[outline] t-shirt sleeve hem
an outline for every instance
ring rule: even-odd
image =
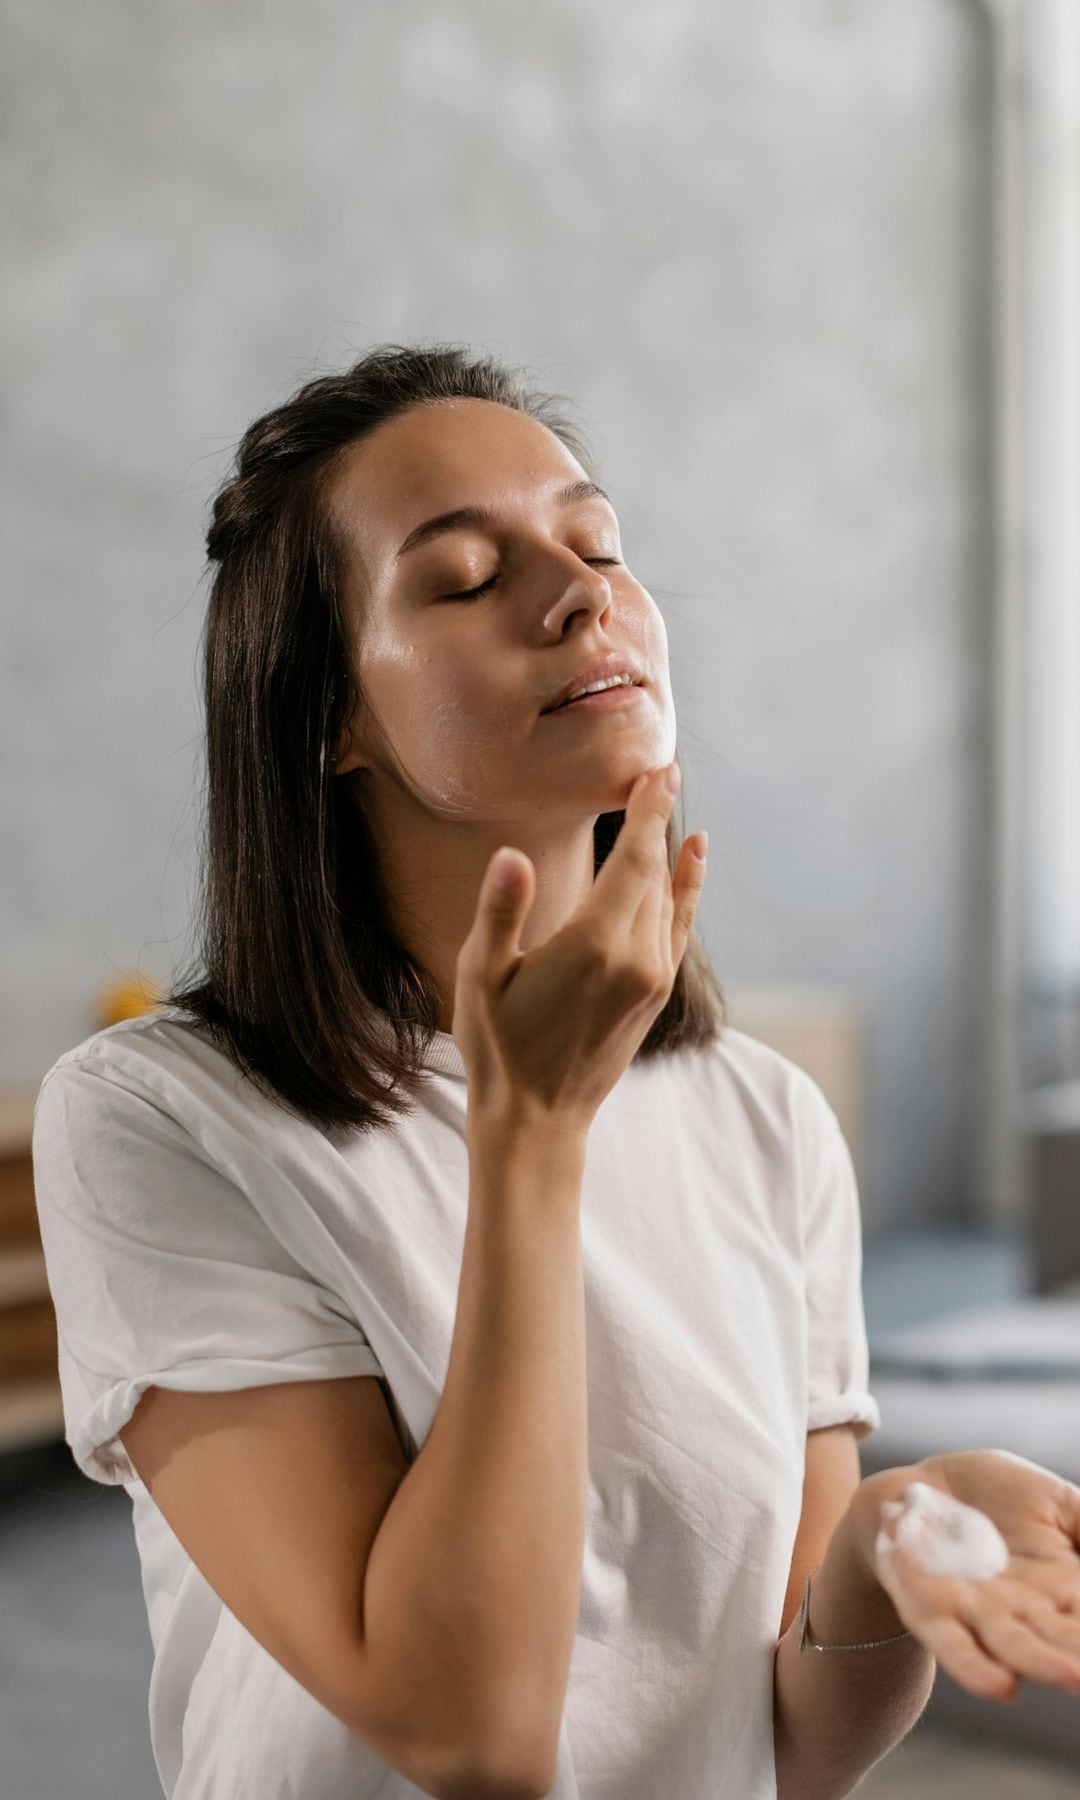
[[[851,1391],[814,1402],[808,1408],[806,1430],[810,1431],[850,1422],[855,1428],[856,1441],[861,1441],[882,1426],[881,1415],[877,1401],[868,1391]]]
[[[100,1394],[82,1420],[64,1434],[77,1467],[90,1478],[105,1485],[127,1485],[141,1480],[116,1433],[131,1419],[144,1392],[151,1386],[190,1392],[221,1392],[298,1381],[385,1374],[374,1352],[368,1344],[353,1343],[315,1347],[275,1361],[253,1358],[195,1358],[164,1369],[118,1380]]]

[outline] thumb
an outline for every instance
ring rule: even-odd
[[[482,955],[485,961],[503,962],[518,953],[520,932],[532,898],[531,889],[532,866],[525,854],[509,846],[503,846],[490,860],[483,879],[477,917]]]

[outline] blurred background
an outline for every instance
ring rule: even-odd
[[[528,8],[501,0],[229,0],[164,9],[125,0],[0,0],[4,604],[0,731],[5,761],[0,938],[0,1786],[6,1800],[145,1800],[159,1791],[145,1718],[151,1653],[126,1493],[83,1479],[63,1443],[55,1339],[29,1179],[36,1084],[55,1058],[107,1022],[149,1007],[188,948],[201,779],[199,670],[205,512],[245,425],[298,386],[386,341],[452,340],[489,348],[575,402],[620,517],[627,560],[666,616],[688,822],[711,832],[702,926],[735,1023],[809,1069],[837,1110],[857,1164],[864,1220],[864,1297],[882,1429],[861,1446],[864,1472],[965,1445],[1007,1448],[1080,1479],[1080,0],[666,0],[553,0]],[[870,1800],[1076,1796],[1080,1782],[1080,1703],[1026,1682],[1013,1709],[975,1700],[940,1673],[927,1715],[859,1789]]]

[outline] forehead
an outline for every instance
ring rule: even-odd
[[[337,527],[372,576],[392,571],[396,552],[412,528],[433,515],[473,503],[516,512],[539,504],[545,489],[586,473],[563,441],[538,420],[492,401],[456,399],[416,406],[386,422],[346,450],[336,467],[326,497]]]

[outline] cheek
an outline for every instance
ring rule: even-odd
[[[426,775],[433,785],[449,777],[464,791],[473,791],[478,799],[490,795],[501,771],[509,772],[515,741],[520,737],[523,720],[522,703],[510,701],[491,681],[483,682],[475,668],[455,679],[444,678],[429,688],[425,705],[416,709],[413,721],[413,740]]]
[[[466,759],[471,744],[482,750],[490,782],[492,743],[505,740],[521,722],[520,710],[506,694],[506,679],[485,664],[480,654],[463,655],[444,652],[426,659],[416,670],[409,705],[410,737],[417,746],[425,746],[425,754],[453,759],[457,763]]]
[[[644,633],[645,644],[658,672],[667,667],[668,647],[668,638],[665,621],[662,613],[649,596],[645,596],[648,602],[645,618]]]
[[[522,709],[506,699],[493,677],[486,676],[473,657],[465,667],[444,654],[381,666],[370,681],[371,700],[384,724],[391,754],[407,784],[426,802],[449,811],[481,809],[490,801],[497,770],[507,770],[510,742],[522,729]]]

